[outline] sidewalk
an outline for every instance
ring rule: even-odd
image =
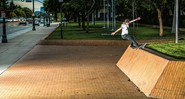
[[[66,46],[54,45],[34,45],[44,36],[45,36],[56,27],[43,28],[39,31],[35,32],[30,32],[11,41],[9,41],[13,43],[8,43],[9,47],[5,49],[0,49],[3,52],[8,49],[11,51],[5,52],[12,56],[22,53],[17,60],[10,64],[8,61],[3,64],[9,64],[11,67],[0,75],[0,98],[5,99],[148,99],[143,93],[139,92],[133,83],[129,81],[127,77],[116,65],[117,62],[123,53],[127,46],[72,46],[64,45]],[[16,48],[9,49],[13,46]],[[6,58],[0,60],[7,60]],[[32,37],[36,39],[31,39]]]
[[[15,35],[10,34],[10,39],[7,35],[8,43],[0,43],[0,74],[4,72],[7,68],[13,64],[28,52],[40,41],[40,39],[47,35],[52,31],[55,29],[58,24],[57,22],[50,27],[36,27],[36,31],[23,31],[27,33],[14,33]],[[15,37],[16,36],[18,37]],[[15,38],[12,38],[13,37]]]

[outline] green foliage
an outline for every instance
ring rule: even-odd
[[[61,5],[58,0],[44,0],[44,1],[43,5],[45,10],[50,12],[51,13],[56,13],[60,11],[59,8],[60,10],[60,5]]]
[[[18,17],[26,17],[26,15],[24,11],[23,10],[23,9],[18,8],[14,10],[14,12],[17,16]]]
[[[10,12],[9,15],[11,17],[17,17],[17,16],[14,12]]]
[[[32,10],[28,9],[30,8],[24,7],[22,10],[24,11],[27,18],[32,17]]]
[[[32,13],[32,12],[33,11],[28,8],[27,7],[23,8],[20,6],[15,5],[14,2],[12,2],[8,3],[8,0],[6,0],[5,4],[6,10],[6,14],[8,18],[17,17],[31,17]],[[1,0],[0,3],[1,7],[0,5],[0,10],[3,10],[3,1]]]

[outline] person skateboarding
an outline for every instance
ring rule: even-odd
[[[131,37],[128,33],[129,24],[133,22],[137,21],[141,19],[140,17],[137,18],[130,21],[128,20],[130,19],[125,19],[125,20],[120,27],[121,28],[119,28],[115,31],[112,33],[111,34],[111,35],[115,35],[118,31],[122,30],[122,31],[121,35],[122,39],[126,39],[130,41],[131,41],[131,43],[130,47],[135,48],[145,48],[143,47],[147,44],[143,44],[139,45],[135,40],[132,35]]]

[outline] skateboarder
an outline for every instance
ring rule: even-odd
[[[115,31],[112,33],[111,34],[111,35],[115,35],[118,31],[122,30],[121,37],[124,39],[130,40],[131,41],[131,45],[129,45],[133,48],[144,48],[145,44],[143,44],[139,45],[132,36],[131,37],[128,33],[129,24],[136,21],[142,19],[139,17],[130,21],[127,19],[125,19],[125,20],[120,27],[121,28],[119,28]]]

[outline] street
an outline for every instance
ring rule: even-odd
[[[12,34],[19,31],[28,29],[29,28],[33,25],[32,24],[24,25],[19,25],[18,22],[7,22],[6,25],[6,31],[7,35]],[[2,36],[3,32],[3,23],[0,23],[0,36]]]
[[[11,39],[17,36],[27,32],[30,31],[31,31],[32,27],[32,24],[24,25],[19,25],[19,23],[17,22],[7,22],[6,25],[6,31],[7,39]],[[2,39],[3,31],[3,23],[0,23],[0,39]]]

